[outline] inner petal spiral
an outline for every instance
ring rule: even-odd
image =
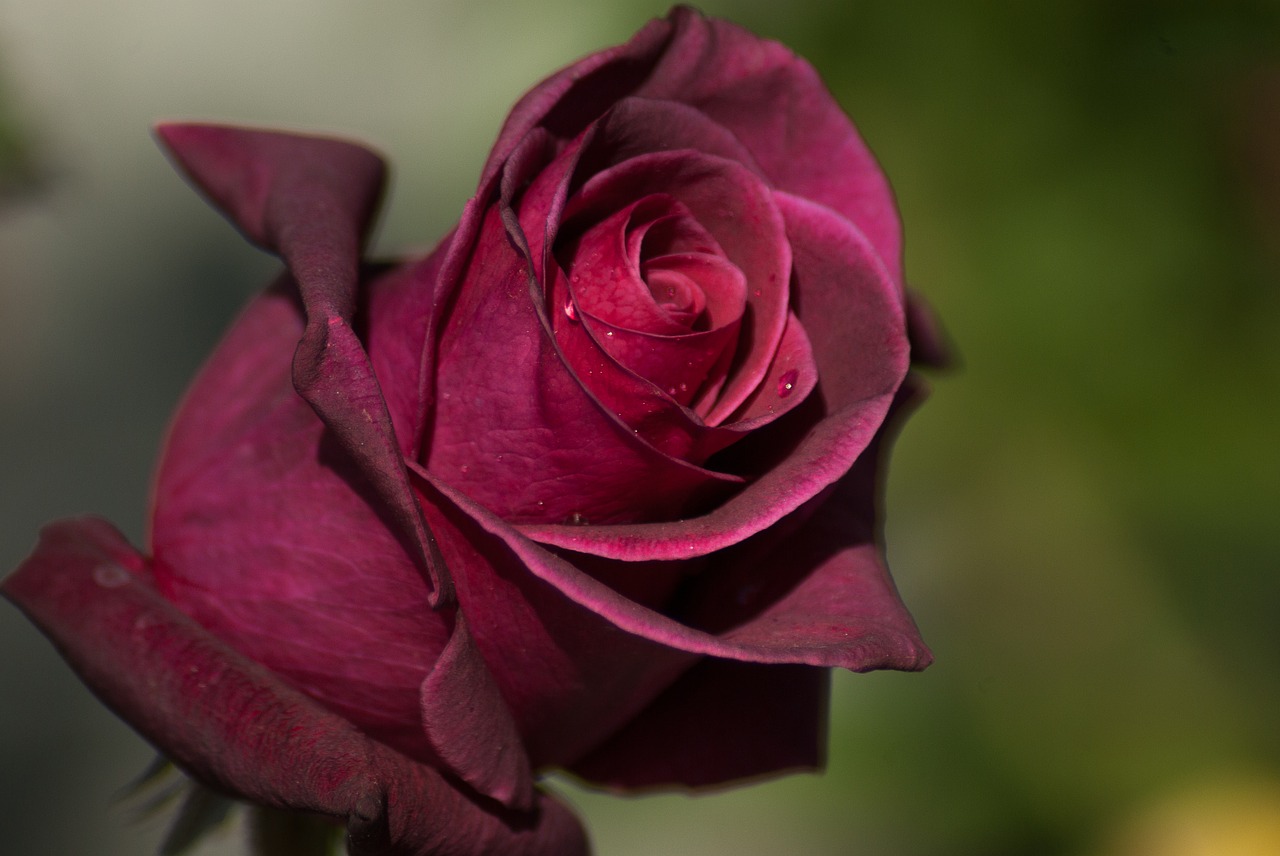
[[[601,347],[621,365],[658,386],[681,404],[688,404],[709,384],[719,385],[733,355],[746,302],[747,285],[743,273],[726,258],[717,241],[681,202],[666,194],[652,194],[625,207],[590,228],[560,254],[563,266],[570,271],[565,313],[573,320],[581,319]]]

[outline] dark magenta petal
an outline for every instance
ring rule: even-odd
[[[858,518],[864,506],[832,508],[828,513],[839,523],[820,520],[813,531],[815,538],[802,537],[771,555],[772,564],[760,565],[760,555],[749,549],[735,563],[716,572],[701,591],[713,592],[691,604],[691,613],[713,625],[723,616],[710,606],[720,594],[741,607],[741,584],[736,583],[739,569],[748,566],[757,579],[783,580],[795,586],[788,592],[772,592],[781,598],[733,627],[704,630],[650,609],[574,565],[567,557],[549,551],[465,496],[424,472],[431,485],[477,525],[505,545],[506,551],[534,576],[558,590],[566,598],[630,634],[679,651],[750,662],[836,666],[856,671],[884,668],[920,669],[931,659],[908,613],[901,604],[874,542],[861,527],[848,531],[849,542],[835,543],[831,538],[845,517]],[[730,561],[713,556],[713,562]]]
[[[712,329],[739,321],[746,306],[746,279],[741,271],[720,254],[679,252],[648,259],[642,264],[642,273],[655,298],[666,311],[689,317],[696,329]]]
[[[778,189],[814,201],[840,213],[864,233],[900,291],[902,287],[901,226],[891,189],[869,149],[810,64],[779,43],[763,39],[725,20],[709,19],[686,7],[677,7],[670,17],[674,32],[659,61],[633,95],[678,101],[691,105],[733,133],[750,150],[761,171]]]
[[[587,388],[556,346],[544,308],[530,294],[528,261],[513,246],[496,208],[488,216],[441,335],[438,353],[434,420],[424,460],[434,476],[460,489],[501,517],[518,520],[602,522],[677,514],[686,506],[707,506],[741,481],[735,477],[719,475],[674,458],[655,448]]]
[[[293,379],[299,394],[312,406],[376,489],[388,512],[412,540],[416,559],[432,585],[434,600],[450,602],[448,574],[435,559],[435,546],[409,490],[391,419],[364,347],[349,325],[356,307],[362,244],[381,194],[385,171],[380,158],[362,147],[329,139],[223,126],[170,124],[158,126],[157,133],[186,173],[252,241],[281,256],[290,269],[304,304],[307,326],[294,357]]]
[[[442,668],[436,661],[447,645],[460,647],[446,615],[432,610],[429,588],[397,533],[387,527],[361,486],[361,475],[350,460],[325,441],[325,426],[290,386],[288,358],[303,327],[295,297],[276,289],[256,299],[237,321],[195,381],[170,431],[157,480],[151,539],[158,585],[177,605],[223,639],[379,738],[418,758],[443,760],[479,789],[517,805],[528,798],[528,762],[498,769],[490,764],[510,758],[490,755],[493,746],[512,744],[515,727],[493,685]],[[486,715],[465,723],[444,709],[490,690]],[[473,741],[480,725],[491,726],[489,747]],[[425,682],[440,702],[427,708],[420,703]],[[482,752],[466,762],[461,754],[470,746]],[[434,711],[442,719],[423,722]]]
[[[897,592],[884,560],[878,511],[881,499],[882,470],[889,444],[905,414],[915,406],[919,390],[912,384],[903,384],[884,427],[845,477],[787,520],[713,557],[709,568],[685,592],[678,611],[683,620],[721,635],[728,642],[760,646],[789,645],[822,647],[833,644],[851,663],[865,657],[863,665],[845,665],[853,671],[887,668],[906,670],[924,669],[933,659]],[[849,637],[838,638],[842,629]]]
[[[659,192],[671,196],[688,208],[695,220],[717,240],[726,258],[741,271],[746,280],[748,306],[736,354],[725,385],[705,420],[708,425],[718,425],[740,406],[763,379],[786,324],[791,253],[783,223],[769,191],[760,178],[738,163],[698,152],[681,150],[639,155],[591,176],[566,204],[564,215],[565,227],[576,220],[592,222],[615,211],[626,202]]]
[[[422,723],[428,741],[448,768],[459,772],[469,785],[509,806],[524,810],[533,807],[534,791],[529,759],[511,714],[470,633],[464,611],[458,610],[453,617],[458,625],[421,686]]]
[[[804,328],[794,313],[789,313],[783,335],[763,380],[721,429],[740,435],[747,434],[769,424],[804,403],[819,381],[819,374],[810,340]]]
[[[561,138],[572,139],[642,81],[670,37],[671,27],[667,20],[651,20],[627,43],[594,53],[562,69],[528,91],[511,110],[488,157],[479,184],[482,192],[494,183],[512,154],[533,130],[540,125]]]
[[[367,856],[437,852],[458,856],[506,853],[551,856],[587,854],[587,846],[580,825],[564,807],[542,794],[531,811],[494,813],[453,788],[440,774],[368,738],[344,720],[278,680],[269,670],[236,653],[166,601],[146,580],[145,562],[108,523],[83,518],[47,526],[35,552],[0,588],[55,644],[83,680],[103,702],[183,768],[211,786],[263,805],[327,815],[348,824],[351,853]]]
[[[578,309],[614,326],[661,335],[679,335],[736,320],[741,317],[746,295],[745,278],[722,254],[717,242],[676,199],[654,195],[632,203],[591,227],[568,248],[557,251],[570,281],[570,290]]]
[[[672,337],[661,337],[605,324],[585,314],[582,322],[595,341],[619,364],[665,393],[678,404],[687,406],[705,390],[709,399],[720,389],[727,373],[740,325],[736,322],[707,331]]]
[[[693,788],[718,785],[763,775],[820,768],[825,755],[830,672],[807,666],[763,665],[705,658],[682,677],[615,736],[571,767],[571,771],[596,785],[629,790],[667,786],[674,782]]]
[[[322,441],[325,427],[291,386],[289,360],[303,326],[295,297],[277,288],[255,299],[235,323],[192,386],[171,427],[158,471],[150,538],[159,589],[187,613],[245,655],[261,662],[375,735],[418,757],[432,757],[419,724],[418,689],[447,638],[447,624],[431,610],[427,586],[408,553],[351,481],[359,477],[345,456]]]
[[[726,436],[716,428],[708,428],[695,412],[683,406],[682,400],[723,378],[732,355],[729,342],[737,333],[736,327],[676,337],[659,337],[613,328],[586,314],[569,318],[567,313],[555,322],[555,342],[566,364],[595,401],[631,431],[633,435],[662,456],[696,467],[738,435]],[[658,498],[657,514],[649,517],[667,517],[693,513],[707,507],[673,494]],[[552,293],[553,302],[573,306],[564,276],[557,276]],[[727,489],[744,483],[741,477],[717,472],[713,477]],[[702,364],[702,372],[683,371]]]
[[[424,502],[433,530],[437,531],[454,575],[471,633],[519,723],[534,767],[563,766],[577,759],[628,721],[697,659],[689,654],[637,636],[621,633],[616,626],[527,571],[521,558],[502,540],[487,531],[451,498],[460,495],[420,469]],[[641,599],[665,600],[682,579],[683,568],[640,567],[624,569],[639,578],[620,585]]]
[[[698,464],[709,453],[695,454],[696,440],[673,447],[645,427],[657,413],[661,422],[678,426],[684,434],[701,434],[701,423],[689,419],[687,413],[658,400],[643,410],[643,422],[631,421],[626,414],[636,400],[653,397],[653,391],[629,378],[605,379],[605,375],[626,374],[599,360],[599,351],[682,406],[700,395],[711,400],[721,389],[736,348],[746,298],[743,273],[720,255],[717,243],[670,197],[651,196],[626,208],[589,230],[576,244],[568,261],[568,276],[556,269],[551,304],[563,308],[551,317],[558,341],[579,378],[608,405],[659,449]],[[687,247],[698,250],[641,262],[645,237],[656,222],[661,252]],[[673,218],[679,235],[670,235]],[[697,320],[705,321],[696,332],[692,327]]]
[[[524,97],[510,115],[486,166],[483,188],[521,139],[538,125],[565,139],[572,139],[616,103],[629,96],[687,104],[721,126],[751,152],[753,167],[780,189],[813,200],[843,214],[866,235],[898,289],[902,291],[901,226],[891,190],[873,155],[811,66],[782,45],[759,37],[727,21],[707,18],[684,6],[673,9],[668,19],[651,22],[628,43],[589,56],[542,82]]]
[[[750,153],[730,134],[693,109],[677,103],[628,98],[610,106],[607,112],[573,141],[558,140],[544,128],[532,129],[503,166],[503,203],[515,207],[535,265],[540,272],[544,249],[557,241],[567,198],[595,174],[637,157],[678,149],[740,165],[755,174]],[[657,190],[609,201],[566,239],[571,241],[586,228],[645,197],[664,194]]]
[[[402,453],[405,457],[416,457],[421,444],[433,386],[429,376],[432,366],[423,357],[432,353],[428,345],[438,309],[436,297],[442,270],[453,244],[454,234],[450,234],[426,257],[393,268],[368,282],[361,294],[363,303],[356,316],[364,322],[360,332],[383,394]]]
[[[548,545],[624,560],[659,560],[711,554],[769,527],[804,504],[847,472],[884,420],[894,393],[906,372],[908,353],[901,297],[876,253],[854,226],[830,210],[782,193],[777,195],[794,251],[793,287],[798,318],[803,324],[820,382],[817,391],[827,412],[817,414],[820,421],[800,437],[778,436],[762,430],[742,442],[753,445],[742,454],[767,460],[771,446],[791,451],[756,478],[751,485],[705,516],[648,525],[584,527],[525,525],[520,528],[526,535]],[[779,420],[769,427],[785,433],[789,420]]]
[[[386,534],[408,557],[427,585],[427,606],[448,611],[456,609],[451,581],[407,479],[400,446],[371,361],[351,325],[360,288],[360,252],[382,189],[384,170],[380,159],[361,147],[328,139],[209,125],[163,125],[157,132],[185,171],[251,239],[284,258],[302,301],[307,324],[292,359],[292,385],[318,416],[350,466],[334,460],[333,471],[352,496],[370,486],[374,495],[347,505],[345,518],[321,503],[314,507],[321,519],[339,520],[337,541],[298,537],[323,563],[340,568],[355,522],[365,515],[393,528]],[[462,762],[459,746],[432,747],[438,756],[451,762],[455,773],[482,791],[511,805],[522,805],[531,793],[532,772],[511,753],[487,754]],[[258,490],[253,483],[241,485],[240,494],[214,485],[195,504],[169,504],[159,493],[155,537],[198,544],[211,506],[245,504]],[[283,456],[303,482],[319,477],[320,468],[304,455],[321,456],[321,436],[285,402],[280,414],[310,442]],[[434,691],[450,699],[472,699],[487,685],[466,683],[467,669],[432,672]],[[218,575],[201,575],[191,564],[169,564],[188,584],[187,609],[218,611],[199,590]],[[508,742],[515,729],[494,690],[489,695],[490,724]],[[211,400],[235,395],[236,374],[218,377],[218,370],[206,369]],[[422,724],[427,740],[438,740],[457,730],[456,718],[445,722]],[[240,626],[239,616],[222,615],[227,633],[253,634],[261,615]],[[203,442],[224,443],[198,423],[187,433],[198,457]],[[160,514],[186,515],[187,528],[165,534]],[[279,561],[267,563],[286,584],[297,577],[298,567]],[[299,636],[303,640],[332,637],[333,629]],[[262,529],[278,513],[244,525]],[[499,760],[513,765],[498,771],[486,766]],[[281,504],[294,508],[303,504],[286,495]],[[238,370],[244,360],[234,355],[226,359]],[[417,711],[421,717],[442,708],[428,706]],[[454,621],[451,632],[465,632],[465,623]],[[256,452],[246,445],[236,452],[251,456]],[[242,475],[238,460],[227,470]],[[270,592],[268,601],[282,600],[280,592]],[[428,646],[420,656],[435,654]]]

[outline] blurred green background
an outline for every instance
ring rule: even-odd
[[[888,543],[898,582],[938,660],[922,675],[836,676],[828,771],[706,797],[607,798],[556,782],[584,812],[602,856],[681,854],[1208,856],[1280,854],[1280,3],[1105,2],[990,4],[724,0],[702,6],[789,44],[815,64],[881,159],[898,192],[906,225],[908,278],[935,304],[963,358],[901,436],[889,491]],[[426,247],[455,220],[509,104],[547,71],[620,40],[666,7],[645,2],[431,0],[84,4],[63,0],[0,0],[0,567],[15,566],[46,519],[91,511],[109,516],[140,541],[152,456],[175,398],[236,309],[274,270],[175,177],[147,136],[154,118],[190,117],[333,130],[371,140],[394,161],[395,189],[378,244],[386,252]],[[139,854],[153,849],[162,825],[132,822],[111,796],[150,759],[149,749],[91,699],[16,609],[0,608],[0,851],[35,856]],[[205,850],[237,852],[233,830]]]

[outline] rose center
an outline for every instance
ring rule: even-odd
[[[675,336],[714,329],[737,320],[745,304],[745,283],[741,272],[725,256],[716,240],[677,199],[665,194],[654,194],[636,201],[589,229],[571,246],[565,266],[571,271],[570,294],[575,307],[607,324],[627,330],[666,336]]]

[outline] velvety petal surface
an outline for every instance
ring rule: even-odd
[[[180,165],[250,239],[281,256],[290,270],[304,309],[306,325],[293,356],[292,385],[323,422],[324,435],[316,433],[302,450],[320,454],[323,440],[338,451],[330,471],[368,503],[363,513],[380,519],[424,581],[428,606],[443,610],[447,633],[466,633],[466,624],[451,615],[456,606],[450,577],[409,484],[395,430],[370,359],[352,326],[360,285],[360,253],[382,189],[384,170],[380,158],[359,146],[330,139],[209,125],[162,125],[156,130]],[[455,716],[421,725],[436,754],[473,787],[509,805],[526,806],[532,794],[532,776],[522,752],[493,750],[518,745],[514,725],[499,693],[480,663],[455,664],[456,668],[431,671],[432,690],[451,703],[419,707],[418,717],[430,716],[452,706],[470,703],[485,714],[464,726]],[[342,567],[342,552],[328,553],[334,545],[302,538],[297,543],[323,555],[333,566]],[[349,504],[350,516],[333,513],[341,504],[323,509],[347,536],[346,523],[360,518],[361,509]],[[205,495],[212,505],[239,500],[237,492],[219,494],[216,488]],[[303,480],[319,477],[296,458],[289,470]],[[214,369],[206,369],[210,394],[227,389]],[[465,640],[450,649],[460,656],[478,656]],[[306,430],[295,409],[289,413],[291,431]],[[210,510],[206,506],[175,506],[197,516]],[[292,569],[280,569],[275,576],[292,582]],[[475,747],[481,754],[463,757],[463,746]],[[475,741],[476,728],[483,728],[487,739]],[[208,581],[198,576],[186,578],[202,586]],[[153,530],[158,541],[162,527],[158,518]],[[327,643],[330,632],[317,635]]]
[[[728,370],[728,378],[704,420],[709,425],[718,425],[739,406],[763,380],[786,324],[791,250],[770,190],[750,170],[735,162],[689,150],[674,150],[635,156],[592,175],[568,201],[564,213],[564,228],[569,228],[575,220],[598,221],[631,201],[656,193],[669,194],[691,212],[692,218],[716,240],[724,255],[745,277],[747,311],[740,329],[735,358]]]
[[[428,589],[409,553],[359,489],[360,476],[311,409],[292,389],[289,361],[303,328],[299,307],[286,285],[256,298],[235,323],[191,387],[169,432],[157,478],[150,538],[158,588],[186,612],[245,655],[275,671],[380,738],[417,757],[434,758],[420,726],[419,687],[449,638],[447,619],[432,610]]]
[[[612,622],[528,571],[522,556],[438,488],[428,476],[420,484],[431,525],[438,534],[457,583],[460,601],[474,638],[517,721],[534,768],[568,765],[614,732],[650,702],[698,658],[620,629]]]
[[[0,586],[5,596],[15,602],[51,639],[81,677],[106,704],[179,765],[208,784],[259,804],[326,815],[347,824],[350,851],[357,856],[406,856],[410,854],[584,856],[589,851],[578,821],[557,801],[538,793],[536,805],[524,813],[498,810],[462,795],[439,773],[382,746],[220,641],[158,594],[147,581],[146,562],[104,521],[82,518],[48,526],[35,553]]]
[[[705,507],[717,501],[741,480],[711,472],[660,452],[589,391],[556,346],[544,305],[531,295],[531,264],[512,244],[498,210],[490,210],[473,253],[464,283],[458,288],[441,336],[437,360],[435,413],[425,453],[426,468],[500,516],[511,519],[604,522],[680,513],[683,507]]]
[[[866,235],[900,292],[903,288],[901,226],[890,187],[868,147],[811,66],[781,44],[760,38],[729,22],[708,18],[688,7],[676,7],[665,20],[651,22],[626,44],[590,56],[552,76],[530,91],[513,109],[485,168],[486,180],[498,172],[502,162],[531,129],[541,126],[568,140],[574,137],[615,103],[629,96],[683,103],[696,109],[733,134],[751,153],[760,173],[782,190],[819,202],[841,213]]]
[[[903,287],[901,226],[892,192],[880,167],[843,110],[838,105],[811,65],[779,43],[761,38],[730,22],[706,17],[687,7],[676,7],[669,18],[673,33],[657,65],[633,94],[644,97],[668,99],[692,105],[729,130],[751,151],[761,170],[778,189],[814,201],[842,214],[866,237],[900,291]]]
[[[882,668],[910,670],[923,668],[931,659],[909,614],[899,600],[875,542],[862,517],[875,498],[855,491],[859,505],[830,511],[836,520],[814,516],[812,527],[785,544],[775,544],[777,533],[765,532],[760,542],[744,544],[738,561],[713,573],[706,584],[691,594],[686,613],[692,623],[665,615],[637,602],[571,563],[567,557],[548,551],[482,507],[423,471],[421,475],[439,494],[501,543],[531,574],[558,590],[562,595],[625,632],[680,651],[748,662],[836,666],[859,672]],[[742,621],[725,627],[726,615]],[[763,599],[766,593],[777,598],[773,603]],[[866,463],[874,474],[875,460]]]
[[[717,552],[771,526],[826,489],[847,472],[881,426],[894,394],[907,371],[908,351],[901,296],[874,249],[854,226],[834,211],[781,192],[774,197],[784,216],[793,254],[792,290],[796,314],[802,323],[820,383],[804,405],[805,411],[756,431],[729,451],[744,465],[761,468],[749,486],[707,514],[693,518],[640,525],[573,527],[527,523],[519,527],[526,536],[553,546],[628,561],[687,558]],[[771,381],[775,392],[782,375]]]

